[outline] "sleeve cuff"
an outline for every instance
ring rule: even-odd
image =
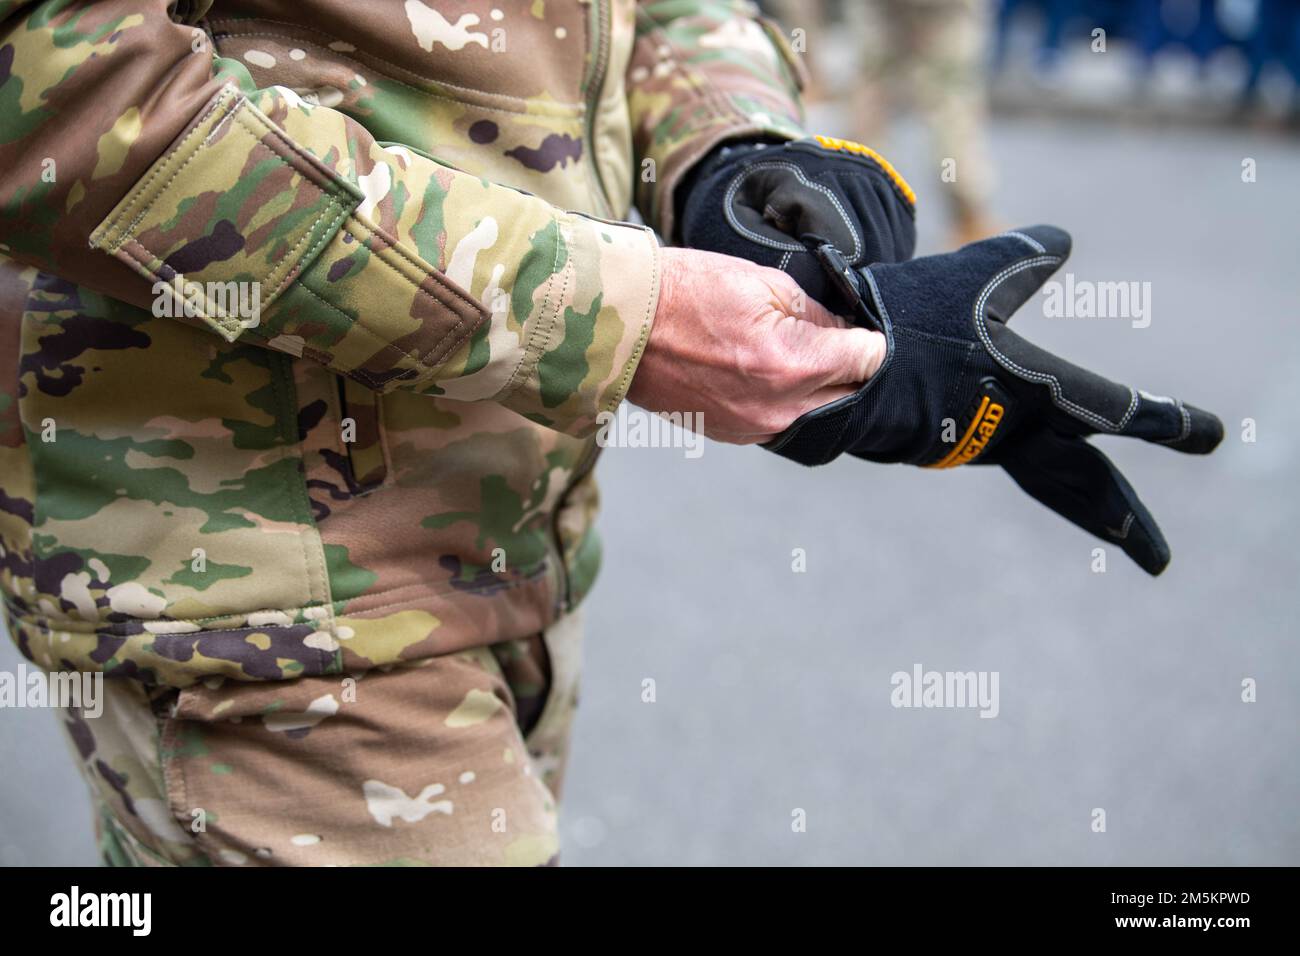
[[[543,305],[527,338],[523,359],[499,401],[534,422],[577,436],[594,433],[601,412],[612,412],[624,399],[648,339],[658,301],[660,254],[653,231],[645,227],[566,212],[557,216],[557,268],[548,282]]]

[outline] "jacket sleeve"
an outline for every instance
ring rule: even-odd
[[[218,56],[197,22],[208,3],[160,0],[0,3],[0,251],[19,261],[222,336],[313,359],[380,392],[399,388],[461,400],[496,401],[539,423],[577,435],[595,430],[597,414],[620,403],[649,333],[658,292],[658,247],[650,230],[561,211],[534,196],[471,176],[403,145],[379,143],[359,124],[337,110],[307,102],[285,87],[256,88],[240,62]]]
[[[760,137],[791,139],[805,135],[799,95],[806,81],[806,72],[778,25],[760,15],[755,5],[745,0],[638,0],[637,37],[627,79],[637,165],[636,204],[646,220],[668,238],[673,236],[673,191],[687,169],[725,140]]]

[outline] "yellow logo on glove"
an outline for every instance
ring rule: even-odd
[[[1004,406],[985,395],[972,422],[955,448],[939,461],[924,467],[937,468],[948,468],[968,463],[978,457],[985,449],[992,438],[1005,414]]]
[[[906,181],[883,156],[869,147],[852,141],[818,135],[814,137],[818,144],[829,150],[846,151],[865,156],[878,163],[911,204],[914,208],[916,204],[916,195],[914,191]]]

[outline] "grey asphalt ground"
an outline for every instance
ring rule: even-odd
[[[1052,221],[1076,235],[1071,269],[1079,279],[1152,283],[1152,325],[1137,330],[1124,320],[1045,319],[1037,302],[1022,310],[1019,331],[1086,366],[1219,412],[1229,435],[1216,455],[1202,460],[1122,439],[1101,442],[1143,495],[1173,544],[1174,564],[1154,581],[1110,548],[1105,574],[1091,571],[1093,540],[1032,502],[998,470],[973,468],[937,473],[844,460],[811,472],[762,451],[709,444],[695,461],[672,449],[609,449],[603,461],[605,568],[587,607],[586,683],[563,805],[567,864],[1300,864],[1300,658],[1297,654],[1300,390],[1300,151],[1296,141],[1242,130],[1181,130],[1020,119],[993,123],[993,151],[1001,174],[996,207],[1007,226]],[[51,712],[0,710],[0,864],[94,863],[87,802]],[[1001,712],[992,720],[969,710],[894,709],[889,676],[919,663],[927,670],[998,671]],[[915,131],[903,129],[889,154],[921,194],[922,252],[944,243],[938,170]],[[1242,158],[1256,159],[1258,182],[1241,182]],[[1257,681],[1258,702],[1241,702],[1244,678]],[[1257,442],[1240,441],[1242,419],[1257,422]],[[807,572],[791,572],[793,548],[807,552]],[[18,664],[8,642],[0,646],[0,670]],[[1106,832],[1092,832],[1094,808],[1106,810]],[[642,702],[644,680],[655,680],[656,702]],[[805,811],[807,832],[792,832],[794,811]]]

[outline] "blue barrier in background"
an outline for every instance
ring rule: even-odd
[[[1012,21],[1030,10],[1038,14],[1042,27],[1037,49],[1038,67],[1051,70],[1067,41],[1090,39],[1092,31],[1099,27],[1106,31],[1108,40],[1129,40],[1140,55],[1147,67],[1157,53],[1169,47],[1182,47],[1203,63],[1223,49],[1237,48],[1248,64],[1242,95],[1252,96],[1267,65],[1281,63],[1296,84],[1300,84],[1300,0],[1176,0],[1172,3],[1155,0],[1000,0],[997,6],[994,52],[994,65],[1000,67],[1006,58],[1007,41]]]

